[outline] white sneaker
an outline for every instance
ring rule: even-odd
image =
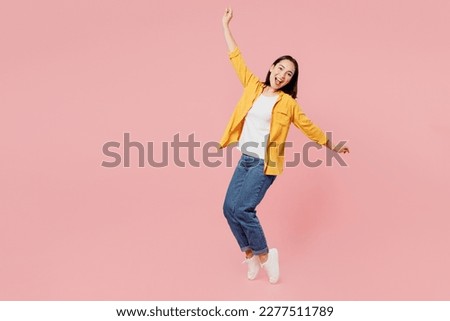
[[[248,266],[247,276],[249,280],[251,280],[255,279],[260,269],[261,265],[259,258],[257,255],[254,255],[250,258],[245,260],[243,263],[246,263]]]
[[[277,282],[279,278],[279,267],[278,254],[278,250],[275,248],[271,249],[270,248],[268,255],[268,259],[265,263],[261,265],[265,270],[269,278],[269,282],[273,284]]]

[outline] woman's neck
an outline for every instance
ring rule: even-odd
[[[278,95],[277,90],[276,90],[269,86],[266,86],[263,91],[263,93],[267,96],[274,96]]]

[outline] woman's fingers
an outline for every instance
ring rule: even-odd
[[[223,23],[227,25],[231,21],[232,17],[232,10],[231,8],[227,8],[226,7],[225,12],[223,16]]]
[[[230,8],[226,8],[225,13],[225,15],[226,17],[231,19],[232,15],[232,9]]]

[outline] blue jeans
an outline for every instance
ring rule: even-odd
[[[276,175],[264,175],[264,160],[243,154],[235,170],[227,191],[223,207],[224,214],[233,233],[242,251],[252,250],[255,255],[268,253],[268,248],[262,227],[256,214],[256,208],[263,198],[266,192],[276,178]]]

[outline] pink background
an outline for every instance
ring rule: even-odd
[[[3,1],[0,5],[0,104],[1,108],[0,211],[0,300],[450,300],[449,168],[450,43],[448,37],[450,4],[447,0],[424,1],[376,0],[264,1],[205,1],[32,0],[26,1]],[[310,118],[338,140],[347,140],[352,152],[344,157],[349,166],[289,167],[269,191],[258,211],[270,244],[279,248],[282,274],[279,285],[271,286],[263,276],[252,282],[247,281],[241,255],[222,214],[222,201],[233,170],[223,164],[216,168],[175,167],[171,156],[169,168],[138,167],[136,149],[130,167],[104,168],[101,161],[112,161],[102,153],[102,145],[109,141],[123,142],[123,133],[128,132],[134,141],[155,143],[157,151],[178,132],[183,141],[193,132],[200,143],[219,140],[242,89],[228,61],[221,25],[223,10],[230,4],[236,13],[231,26],[250,68],[262,78],[273,60],[284,53],[297,57],[300,63],[299,101]],[[300,151],[307,138],[293,126],[288,137]],[[323,148],[312,156],[325,159]]]

